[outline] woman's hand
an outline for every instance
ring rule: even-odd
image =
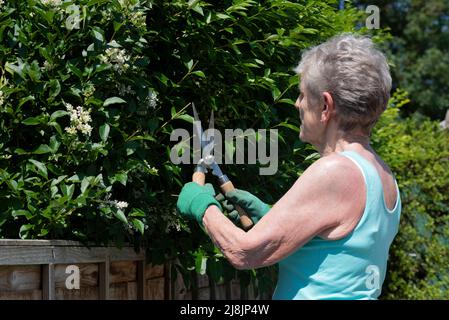
[[[214,205],[221,209],[221,205],[215,198],[215,192],[213,186],[209,183],[203,186],[198,184],[194,182],[190,182],[185,184],[180,193],[177,203],[177,207],[178,211],[181,215],[190,219],[195,219],[202,226],[202,220],[206,210],[209,206]]]
[[[239,189],[233,189],[235,190],[226,193],[225,197],[221,194],[216,197],[217,200],[221,201],[223,207],[227,209],[229,218],[234,221],[239,221],[239,214],[235,209],[234,205],[238,205],[246,212],[255,225],[271,208],[271,206],[263,202],[259,198],[247,191]]]

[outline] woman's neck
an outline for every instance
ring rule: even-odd
[[[325,141],[318,147],[318,151],[322,157],[335,152],[340,152],[350,150],[356,151],[363,150],[374,151],[370,145],[370,137],[367,135],[359,132],[347,133],[339,131],[331,137]]]

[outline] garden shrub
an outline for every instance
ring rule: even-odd
[[[419,115],[402,120],[398,116],[400,108],[407,108],[408,98],[405,92],[399,91],[390,102],[390,106],[380,119],[373,134],[373,146],[382,158],[391,168],[397,179],[402,199],[402,213],[399,233],[391,246],[388,271],[381,298],[386,299],[448,299],[449,285],[449,168],[449,131],[440,129],[438,122]]]

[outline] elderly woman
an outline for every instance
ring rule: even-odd
[[[273,299],[376,299],[380,294],[386,271],[389,248],[398,230],[401,207],[398,185],[392,173],[388,167],[370,146],[370,131],[386,107],[391,90],[391,78],[385,56],[376,49],[369,38],[345,34],[334,38],[304,53],[297,69],[301,79],[300,94],[295,104],[301,120],[300,140],[314,144],[322,157],[308,168],[281,199],[271,207],[246,191],[238,190],[225,194],[228,199],[244,208],[257,224],[247,232],[235,226],[221,211],[221,206],[210,187],[202,186],[192,182],[185,185],[178,199],[178,209],[181,214],[197,219],[233,266],[239,269],[257,268],[279,263],[279,278]]]

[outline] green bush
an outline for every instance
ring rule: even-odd
[[[399,108],[408,103],[407,94],[399,91],[390,102],[390,108],[386,111],[377,125],[373,134],[373,145],[380,155],[391,168],[397,179],[401,193],[402,201],[402,214],[399,232],[397,237],[394,241],[390,252],[389,267],[381,299],[449,299],[449,253],[448,249],[449,241],[449,131],[440,129],[437,121],[432,121],[427,118],[417,116],[405,119],[398,119]]]
[[[152,260],[156,262],[178,257],[181,263],[176,266],[188,281],[191,270],[206,272],[216,281],[235,277],[235,272],[198,227],[179,218],[173,210],[181,186],[191,179],[192,165],[174,165],[170,160],[170,134],[174,128],[191,129],[190,102],[194,102],[202,117],[208,116],[211,109],[215,111],[215,128],[279,128],[281,156],[278,175],[267,178],[258,176],[258,165],[223,166],[238,187],[251,188],[269,201],[277,198],[304,168],[296,166],[314,151],[297,141],[298,117],[292,105],[297,93],[298,79],[291,70],[299,60],[301,50],[322,41],[339,32],[352,30],[357,16],[354,10],[337,11],[337,1],[250,1],[184,1],[90,0],[72,1],[50,0],[10,0],[0,5],[0,238],[59,238],[118,245],[128,242],[147,246]],[[240,273],[243,287],[257,274],[253,271]],[[267,276],[258,271],[260,288],[271,286]]]

